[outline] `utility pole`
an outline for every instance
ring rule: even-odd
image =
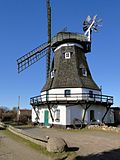
[[[19,122],[19,116],[20,112],[19,114],[20,106],[20,96],[18,96],[18,103],[17,116],[17,122]]]
[[[18,111],[20,108],[20,96],[18,96]]]

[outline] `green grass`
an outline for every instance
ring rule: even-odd
[[[39,152],[40,153],[52,158],[53,159],[57,159],[55,160],[60,159],[61,160],[71,156],[74,156],[76,153],[72,151],[68,152],[70,151],[61,153],[56,153],[48,152],[45,147],[42,146],[34,143],[21,137],[17,135],[16,135],[8,130],[4,130],[3,133],[7,136],[16,141],[30,147],[35,150]]]
[[[35,127],[30,124],[24,125],[16,125],[18,124],[14,125],[13,127],[21,129],[33,128]]]

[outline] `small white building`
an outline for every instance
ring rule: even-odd
[[[103,95],[101,90],[94,81],[90,72],[87,62],[85,53],[90,52],[91,48],[91,42],[88,42],[87,37],[84,35],[75,33],[67,32],[61,32],[52,38],[52,48],[54,53],[54,57],[51,68],[51,73],[50,73],[45,85],[42,90],[40,96],[34,97],[31,98],[30,102],[33,108],[32,111],[32,121],[34,122],[37,120],[40,124],[45,126],[52,125],[65,128],[69,126],[81,125],[81,123],[87,124],[93,122],[102,122],[109,123],[113,122],[113,118],[110,112],[110,107],[113,103],[113,97],[111,96]]]

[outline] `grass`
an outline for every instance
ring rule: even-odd
[[[21,143],[32,148],[33,149],[39,152],[40,153],[52,158],[52,159],[56,159],[57,160],[57,159],[61,160],[66,158],[69,157],[74,156],[75,154],[75,152],[74,151],[70,151],[61,153],[56,153],[48,152],[45,147],[42,146],[34,143],[21,137],[17,135],[16,135],[8,130],[4,130],[3,133],[7,136],[16,141],[19,143]]]
[[[25,129],[34,128],[34,126],[30,124],[25,125],[21,124],[23,125],[14,125],[13,127],[21,129]]]

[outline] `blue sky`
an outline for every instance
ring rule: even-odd
[[[18,103],[18,96],[21,96],[20,105],[21,108],[30,108],[29,101],[30,97],[35,96],[40,94],[40,91],[44,84],[46,76],[45,71],[45,58],[31,66],[20,74],[17,73],[17,67],[16,60],[23,55],[41,44],[47,41],[47,29],[46,6],[46,0],[0,0],[0,66],[0,106],[5,106],[10,108],[17,107]],[[85,18],[89,15],[93,16],[97,14],[99,18],[103,19],[102,27],[98,33],[92,33],[92,49],[91,53],[87,54],[87,58],[88,62],[93,78],[99,86],[102,84],[103,94],[108,95],[114,95],[114,106],[120,106],[120,99],[119,95],[120,91],[120,72],[119,70],[120,52],[120,0],[57,0],[51,0],[52,14],[52,35],[54,35],[65,27],[70,31],[83,33],[82,28],[82,23]]]

